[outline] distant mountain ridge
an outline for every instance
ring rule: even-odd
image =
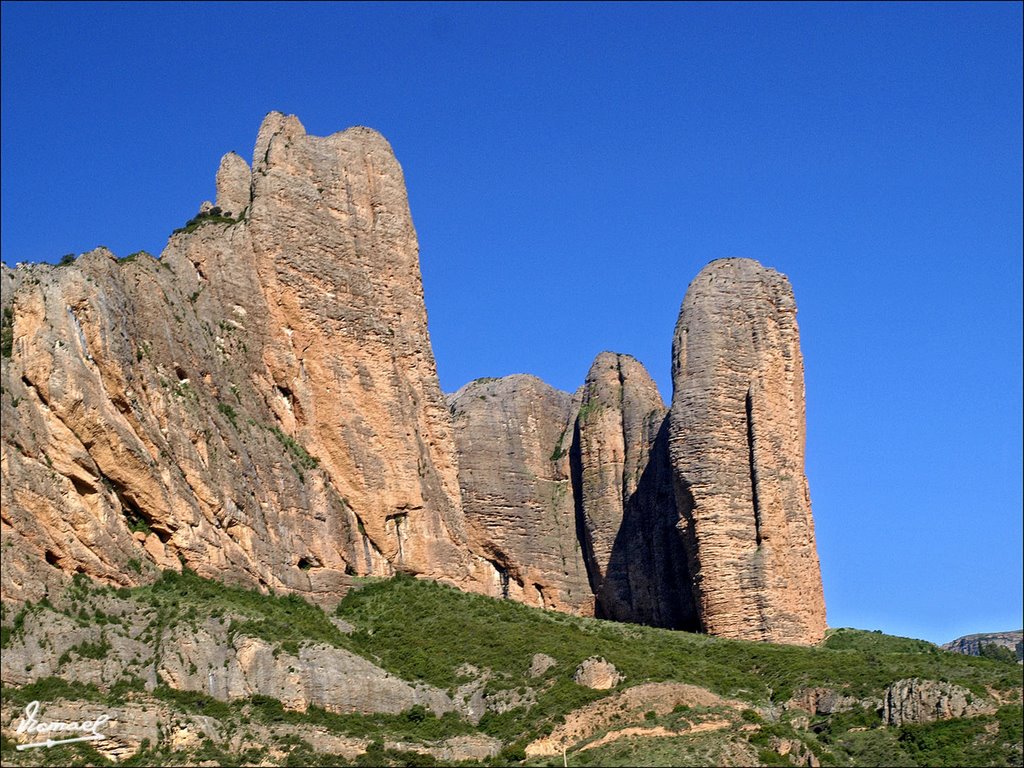
[[[998,648],[1005,648],[1014,653],[1018,661],[1024,660],[1024,630],[972,634],[960,637],[942,645],[943,649],[968,655],[979,656],[985,655],[982,650],[986,646],[994,646]]]

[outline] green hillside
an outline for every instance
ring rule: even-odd
[[[497,745],[494,756],[458,764],[549,765],[568,765],[795,765],[817,760],[822,765],[1022,765],[1021,668],[1018,664],[945,652],[927,642],[850,629],[833,630],[822,647],[808,648],[750,643],[564,615],[464,593],[442,585],[401,576],[388,580],[364,580],[330,615],[298,598],[265,595],[167,571],[155,584],[132,590],[100,588],[80,579],[63,595],[3,616],[4,651],[52,641],[39,628],[70,619],[83,630],[98,627],[101,640],[67,655],[71,663],[90,653],[102,665],[105,647],[128,641],[147,644],[155,660],[172,651],[166,637],[214,621],[229,622],[229,638],[258,637],[275,645],[274,654],[297,654],[310,643],[346,648],[403,680],[428,684],[455,696],[460,686],[475,685],[489,705],[476,724],[463,711],[437,716],[421,705],[393,714],[338,714],[312,706],[304,712],[290,711],[274,698],[259,694],[225,703],[200,692],[176,690],[162,678],[147,686],[141,669],[127,665],[116,683],[99,685],[51,675],[23,686],[3,685],[3,765],[107,764],[107,758],[84,744],[16,752],[11,730],[28,701],[89,703],[93,707],[145,707],[160,724],[158,737],[142,743],[133,756],[121,755],[123,765],[221,764],[226,765],[453,765],[438,744],[478,738]],[[937,722],[884,726],[880,706],[888,685],[911,677],[961,686],[980,713]],[[578,664],[593,655],[611,662],[625,678],[611,690],[592,690],[573,681]],[[841,712],[807,712],[793,705],[809,689],[825,689],[845,702]],[[176,722],[201,715],[215,734],[182,746],[169,736]],[[316,742],[362,744],[357,755],[317,751]],[[556,663],[531,676],[535,655],[544,653]],[[530,744],[550,736],[548,754]],[[682,697],[670,708],[663,691]]]

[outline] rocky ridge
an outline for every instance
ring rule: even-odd
[[[160,570],[188,568],[210,577],[337,603],[356,576],[405,572],[554,610],[749,639],[806,644],[820,641],[826,621],[803,460],[803,378],[793,296],[786,278],[745,258],[715,261],[694,280],[682,306],[673,353],[675,393],[670,411],[643,366],[630,356],[603,352],[573,396],[526,375],[472,382],[446,399],[440,390],[427,327],[416,241],[400,166],[383,136],[359,127],[325,137],[309,136],[295,117],[271,112],[258,131],[252,165],[230,152],[217,169],[217,200],[171,237],[159,260],[142,253],[120,259],[100,247],[67,266],[26,265],[2,270],[4,324],[2,474],[3,600],[39,600],[77,572],[120,587],[148,583]]]
[[[1003,648],[1013,653],[1018,661],[1024,660],[1024,629],[1016,631],[972,634],[958,638],[942,645],[943,649],[969,655],[983,655],[983,649],[990,647]]]

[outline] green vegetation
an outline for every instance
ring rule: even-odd
[[[152,531],[148,521],[142,515],[131,509],[126,509],[124,514],[126,522],[131,532],[140,532],[149,535]]]
[[[111,645],[105,638],[101,638],[100,642],[96,642],[84,641],[72,647],[61,656],[58,661],[58,666],[62,666],[66,663],[72,660],[74,656],[81,658],[97,660],[106,658],[111,649]]]
[[[292,456],[297,466],[304,469],[311,469],[316,468],[319,464],[319,459],[309,453],[304,447],[289,436],[284,433],[276,426],[269,426],[268,429],[276,437]]]
[[[117,260],[119,264],[127,264],[136,261],[142,255],[151,259],[155,259],[155,257],[147,251],[143,250],[139,250]]]
[[[174,230],[172,234],[187,233],[193,232],[201,226],[208,224],[221,224],[234,225],[244,220],[245,211],[238,218],[234,218],[226,214],[217,206],[213,206],[210,210],[198,213],[181,227]]]
[[[57,267],[62,267],[67,266],[72,264],[76,261],[76,257],[74,253],[69,253],[62,256],[60,260],[54,265]]]
[[[153,630],[158,630],[183,616],[198,620],[199,616],[231,615],[229,633],[262,638],[291,653],[296,653],[301,645],[307,642],[344,646],[346,639],[320,608],[293,594],[279,596],[226,585],[200,577],[185,568],[181,574],[167,570],[153,584],[132,590],[133,597],[157,609],[159,624]]]
[[[217,408],[222,414],[226,416],[236,430],[238,429],[237,418],[237,414],[234,408],[229,404],[218,402],[217,404]]]
[[[1001,708],[995,715],[903,726],[900,730],[898,741],[900,748],[919,765],[938,766],[1009,765],[1021,763],[1022,720],[1024,714],[1020,705]],[[999,738],[993,738],[996,733]]]
[[[1016,663],[1020,657],[1020,642],[1016,651],[1005,646],[994,643],[984,643],[980,645],[979,652],[980,656],[984,658],[1011,663]]]
[[[912,676],[958,683],[983,696],[985,683],[1008,689],[1020,684],[1020,670],[994,662],[945,652],[931,644],[851,629],[836,631],[821,648],[809,648],[710,638],[706,636],[570,616],[460,592],[451,587],[401,576],[349,593],[337,612],[358,629],[349,638],[359,652],[376,656],[385,667],[402,676],[449,688],[459,682],[454,670],[464,662],[494,670],[493,687],[515,687],[525,678],[533,653],[546,653],[563,665],[575,665],[590,655],[602,655],[626,675],[627,682],[673,680],[703,686],[723,695],[754,701],[786,701],[797,688],[808,686],[833,687],[850,696],[878,695],[892,681]]]
[[[550,457],[550,461],[555,462],[560,460],[563,456],[567,455],[568,451],[562,448],[564,441],[567,428],[560,433],[560,434],[557,442]]]
[[[581,405],[577,419],[582,422],[586,420],[592,414],[600,413],[604,405],[595,399],[587,401]]]
[[[164,713],[163,732],[195,715],[213,718],[223,739],[199,742],[185,753],[172,751],[167,737],[143,747],[126,765],[223,764],[348,765],[341,756],[318,753],[305,739],[308,728],[371,742],[354,765],[442,765],[430,757],[393,748],[398,744],[434,744],[453,737],[482,733],[502,741],[502,754],[485,764],[561,765],[561,755],[525,760],[525,746],[559,726],[571,711],[617,691],[595,691],[575,684],[572,674],[580,661],[594,654],[608,659],[626,676],[619,690],[647,681],[676,681],[694,684],[748,703],[740,707],[679,707],[662,715],[650,704],[622,714],[568,750],[569,765],[795,764],[813,754],[824,765],[1021,765],[1021,668],[1003,661],[948,653],[922,641],[851,629],[834,630],[820,648],[758,644],[575,617],[475,595],[401,574],[391,579],[360,578],[335,611],[354,631],[345,635],[322,609],[293,595],[279,596],[222,584],[185,572],[165,571],[154,583],[132,589],[100,587],[78,574],[54,606],[47,601],[2,612],[3,647],[18,643],[28,628],[47,624],[43,611],[61,612],[82,626],[101,628],[68,650],[61,662],[110,658],[110,639],[130,626],[119,614],[129,608],[137,618],[133,635],[154,650],[149,665],[178,651],[162,640],[168,633],[219,620],[223,631],[262,638],[281,652],[297,655],[304,643],[320,643],[348,649],[403,679],[430,684],[451,692],[476,680],[489,700],[514,701],[504,712],[488,710],[476,726],[456,711],[439,717],[420,705],[396,714],[344,714],[313,707],[299,713],[264,695],[224,702],[203,691],[177,691],[164,679],[147,693],[139,669],[125,670],[123,678],[107,689],[48,676],[24,687],[1,689],[5,708],[63,699],[108,705],[130,702]],[[990,716],[885,728],[875,702],[893,681],[910,677],[943,680],[968,687],[980,696],[1002,690],[1007,704]],[[869,703],[848,711],[814,716],[780,706],[803,686],[826,687]],[[46,764],[106,764],[85,746],[73,745],[35,756]],[[594,744],[610,731],[625,727],[662,728],[673,734],[662,738],[629,737]],[[546,653],[558,663],[538,678],[528,671],[535,653]],[[3,742],[3,764],[24,764],[11,745]],[[724,725],[687,735],[688,728],[715,720]]]
[[[11,357],[13,350],[14,327],[13,308],[12,304],[4,307],[0,316],[0,356],[7,359]]]

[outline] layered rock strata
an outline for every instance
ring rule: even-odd
[[[450,418],[439,387],[426,324],[416,241],[400,167],[382,136],[360,127],[322,138],[307,135],[297,119],[271,112],[259,130],[252,169],[236,154],[226,155],[216,176],[220,215],[198,218],[172,236],[159,261],[143,253],[119,260],[102,247],[66,266],[26,265],[3,272],[4,348],[2,414],[3,598],[36,599],[76,570],[117,585],[144,582],[155,569],[190,567],[204,575],[334,599],[344,591],[347,574],[387,575],[400,568],[472,588],[474,562],[466,548]]]
[[[681,533],[687,546],[696,602],[703,629],[712,634],[754,640],[797,643],[818,643],[825,631],[825,611],[804,462],[805,424],[804,382],[794,297],[787,278],[747,258],[712,261],[691,283],[680,313],[673,344],[673,395],[669,441]]]

